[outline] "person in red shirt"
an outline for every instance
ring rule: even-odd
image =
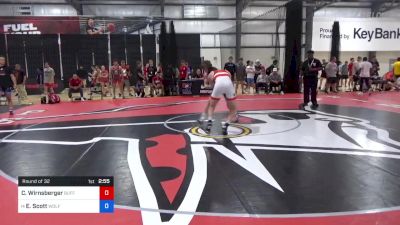
[[[181,60],[181,66],[179,68],[179,78],[180,80],[184,80],[187,79],[188,71],[188,67],[186,62],[184,61],[186,60]]]
[[[157,73],[155,77],[154,76],[152,83],[153,81],[153,85],[156,97],[157,96],[163,96],[164,94],[164,90],[163,79],[161,75],[161,73]]]
[[[84,101],[83,94],[83,83],[82,81],[77,74],[73,74],[72,78],[69,81],[69,88],[68,95],[71,100],[73,102],[72,93],[80,93],[80,97],[81,101]]]
[[[182,81],[187,79],[188,73],[188,67],[186,62],[184,61],[186,60],[181,60],[181,64],[179,68],[179,75],[178,80],[179,94],[181,91],[179,90],[182,90]]]
[[[96,73],[98,82],[101,84],[101,88],[103,96],[106,96],[109,92],[109,73],[105,66],[103,64],[100,69],[96,66]]]
[[[112,78],[113,92],[113,99],[116,99],[116,90],[118,87],[120,94],[119,92],[119,96],[122,96],[122,98],[125,98],[124,93],[123,87],[124,83],[123,77],[122,70],[121,66],[118,64],[118,60],[114,60],[113,62],[113,66],[111,68],[110,73]]]
[[[350,91],[353,90],[354,84],[354,77],[356,69],[355,66],[354,62],[354,58],[352,58],[351,57],[350,62],[348,66],[349,77],[348,86]]]

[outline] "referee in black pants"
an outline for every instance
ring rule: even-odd
[[[300,106],[301,109],[304,109],[305,106],[307,106],[310,100],[310,90],[311,92],[311,96],[312,108],[318,108],[317,97],[318,72],[322,70],[322,65],[320,61],[320,60],[314,58],[314,51],[310,50],[307,53],[307,60],[303,62],[301,71],[302,71],[303,76],[304,90],[304,101]]]

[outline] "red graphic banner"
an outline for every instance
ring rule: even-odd
[[[15,34],[58,34],[56,33],[65,34],[79,34],[80,32],[79,17],[46,17],[20,16],[18,17],[0,17],[0,33]]]

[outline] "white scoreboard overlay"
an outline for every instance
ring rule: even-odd
[[[18,177],[18,213],[114,213],[114,186],[113,177],[63,177]]]

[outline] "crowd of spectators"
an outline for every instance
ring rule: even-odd
[[[79,93],[79,100],[85,101],[87,95],[91,99],[94,94],[98,94],[102,96],[115,98],[137,97],[141,98],[146,97],[177,95],[181,94],[181,85],[183,81],[196,79],[205,81],[208,73],[203,64],[194,69],[186,60],[181,60],[178,68],[168,64],[165,69],[160,65],[155,65],[154,61],[150,59],[144,65],[140,60],[133,66],[127,64],[125,60],[113,60],[110,69],[105,65],[93,65],[88,72],[82,65],[71,77],[67,85],[69,98],[74,101],[73,93]],[[319,72],[318,81],[318,88],[326,93],[344,91],[381,90],[400,90],[400,56],[393,65],[393,69],[385,74],[380,74],[380,66],[376,57],[367,58],[357,57],[343,63],[332,57],[330,61],[322,60],[322,68]],[[270,66],[265,66],[257,59],[254,63],[251,59],[244,62],[243,58],[239,58],[237,62],[233,62],[233,57],[229,57],[223,68],[231,73],[232,81],[235,85],[236,94],[259,94],[263,92],[266,94],[283,93],[283,87],[284,82],[278,66],[278,61],[274,60]],[[25,86],[27,78],[26,74],[19,64],[6,67],[5,62],[5,57],[1,57],[2,68],[4,73],[10,73],[10,76],[15,83],[11,88],[16,90],[16,94],[21,102],[29,103]],[[54,93],[55,77],[55,70],[46,62],[43,69],[38,69],[37,74],[38,83],[42,84],[44,97],[45,95],[48,104],[48,95]],[[9,94],[5,80],[2,85],[2,95]],[[203,86],[207,86],[206,81]]]
[[[376,57],[372,56],[371,58],[358,56],[357,58],[350,58],[349,61],[342,62],[338,61],[336,57],[332,57],[328,63],[324,58],[322,61],[322,69],[320,73],[318,86],[319,90],[326,92],[328,94],[332,92],[337,93],[340,91],[344,92],[359,91],[383,91],[398,90],[400,86],[400,56],[396,62],[392,65],[393,69],[382,75],[380,71],[381,70],[380,65]]]

